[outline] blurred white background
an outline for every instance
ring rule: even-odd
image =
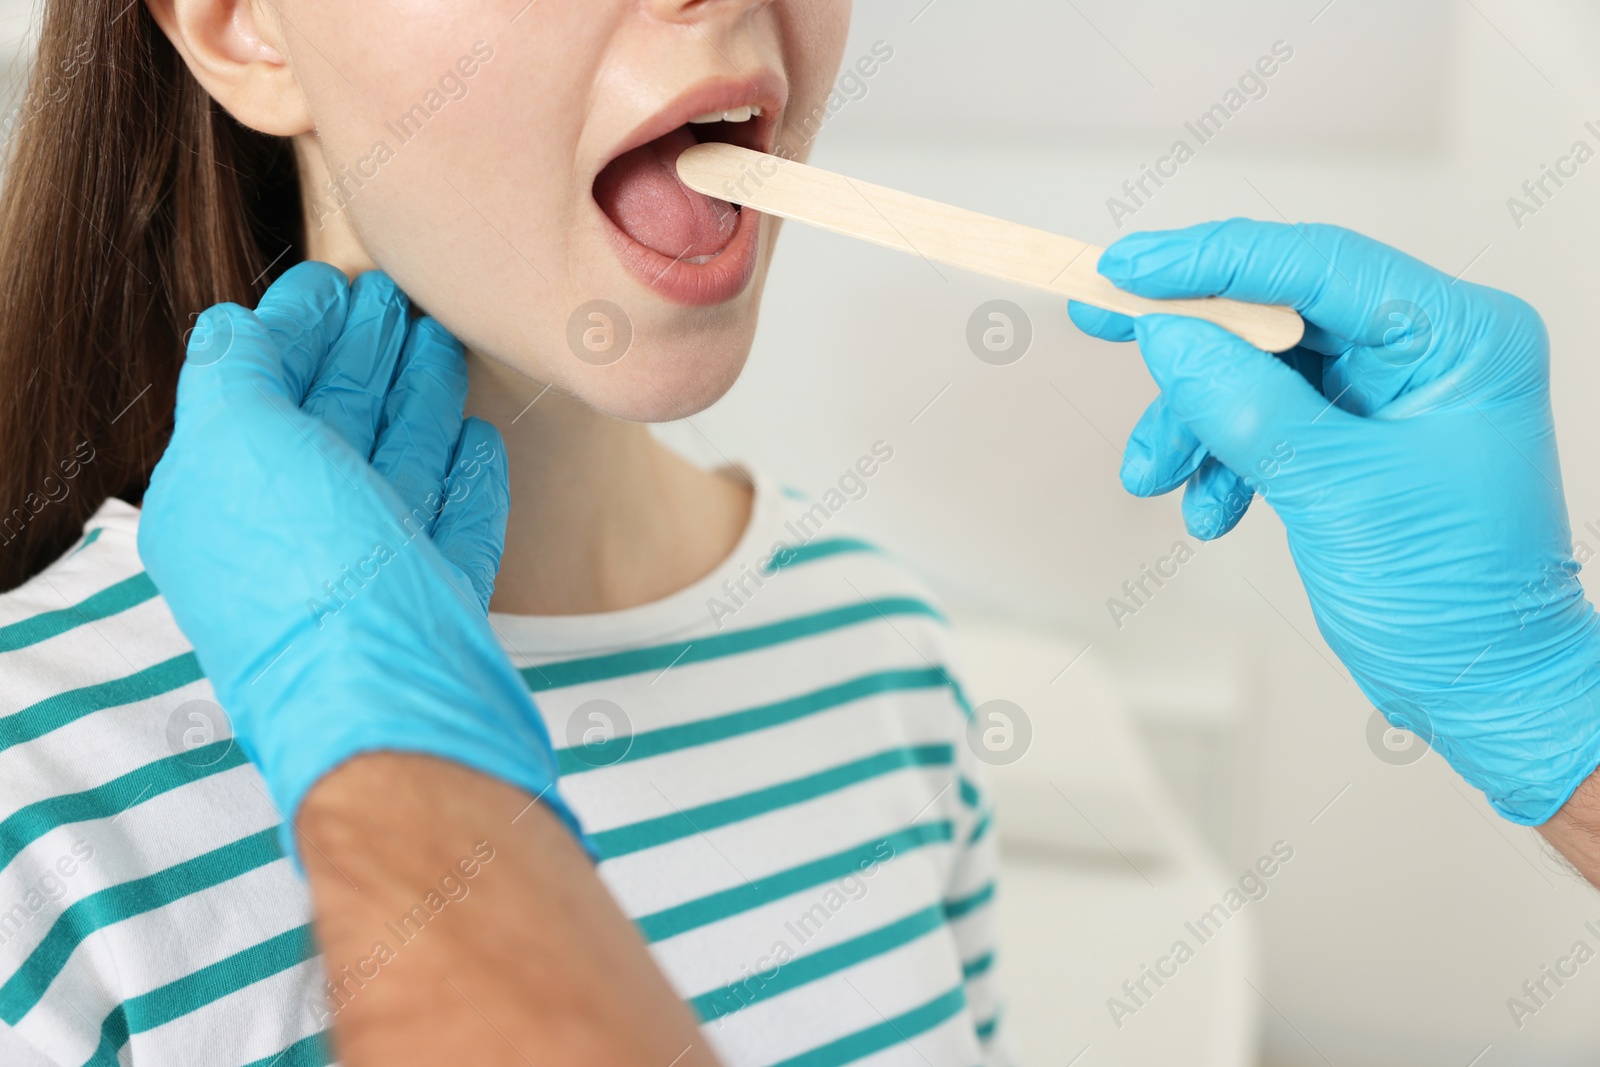
[[[1055,300],[790,225],[780,245],[755,354],[741,383],[715,408],[665,433],[706,460],[739,456],[804,489],[822,489],[879,438],[896,454],[852,514],[931,580],[965,620],[1006,619],[1088,654],[1068,672],[1116,683],[1169,787],[1231,879],[1281,839],[1296,852],[1252,912],[1260,962],[1246,994],[1260,1023],[1260,1062],[1273,1065],[1559,1065],[1600,1063],[1600,962],[1591,963],[1518,1029],[1506,1002],[1581,939],[1600,949],[1600,895],[1574,882],[1527,831],[1502,822],[1431,753],[1406,766],[1381,761],[1367,740],[1372,710],[1320,640],[1273,515],[1259,504],[1229,538],[1206,546],[1136,615],[1115,626],[1105,601],[1185,536],[1175,497],[1150,503],[1126,497],[1116,481],[1120,446],[1154,391],[1135,351],[1080,336]],[[1231,0],[861,0],[848,58],[886,41],[895,54],[824,130],[813,163],[1105,245],[1124,232],[1231,216],[1333,222],[1365,231],[1469,280],[1513,290],[1544,311],[1554,342],[1557,411],[1575,536],[1600,549],[1600,450],[1594,285],[1600,277],[1600,161],[1593,161],[1518,229],[1505,201],[1581,138],[1600,150],[1600,34],[1597,5],[1494,0]],[[1182,931],[1169,917],[1143,930],[1117,928],[1122,956],[1079,961],[1063,943],[1055,988],[1011,988],[1016,1029],[1053,1035],[1024,1041],[1029,1062],[1090,1066],[1185,1061],[1160,1031],[1187,1024],[1170,993],[1116,1029],[1105,1002]],[[1252,101],[1119,231],[1105,202],[1173,143],[1279,40],[1294,52]],[[1017,883],[1003,900],[1008,930],[1048,930],[1063,915],[1115,914],[1114,898],[1177,890],[1157,873],[1123,879],[1119,894],[1040,893]],[[1024,306],[1036,335],[1027,357],[1006,368],[981,364],[965,344],[966,321],[980,303],[1003,296]],[[1077,818],[1045,795],[999,817],[1012,826]],[[1197,889],[1183,915],[1202,912],[1215,898]]]
[[[1506,1002],[1581,940],[1600,949],[1600,895],[1574,881],[1529,832],[1503,823],[1432,754],[1402,766],[1379,758],[1369,738],[1372,710],[1320,640],[1273,515],[1258,505],[1230,537],[1205,546],[1186,537],[1175,497],[1147,503],[1126,497],[1116,480],[1121,444],[1154,390],[1134,350],[1080,336],[1057,301],[792,225],[783,237],[750,370],[722,403],[663,434],[707,463],[741,458],[802,489],[821,490],[881,438],[896,452],[850,515],[926,575],[973,633],[974,692],[1016,700],[1035,716],[1035,750],[999,778],[1010,882],[1001,899],[1011,951],[1010,1028],[1027,1063],[1077,1067],[1255,1061],[1265,1065],[1525,1067],[1600,1063],[1600,959],[1590,963],[1519,1029]],[[1596,4],[1515,0],[860,0],[847,63],[885,41],[894,54],[826,127],[812,161],[836,170],[1106,245],[1123,232],[1230,216],[1334,222],[1365,231],[1469,280],[1513,290],[1544,311],[1554,342],[1557,410],[1575,535],[1599,550],[1600,449],[1594,284],[1600,277],[1600,159],[1517,227],[1505,202],[1580,138],[1599,151],[1600,19]],[[1295,852],[1218,948],[1171,985],[1211,983],[1206,998],[1168,990],[1117,1028],[1106,1004],[1236,877],[1281,840]],[[1106,202],[1167,149],[1279,41],[1294,51],[1254,99],[1119,231]],[[1005,368],[982,364],[966,346],[967,319],[982,302],[1003,296],[1025,307],[1036,335],[1027,357]],[[1106,601],[1181,540],[1197,552],[1139,613],[1115,625]],[[1198,876],[1180,846],[1163,862],[1156,819],[1191,824],[1208,869]],[[1232,1052],[1198,1048],[1208,1014],[1246,1022]],[[0,2],[0,36],[22,38],[31,2]],[[1078,865],[1073,879],[1050,881],[1029,867],[1046,853]],[[1057,766],[1086,791],[1061,804],[1044,788]],[[1110,752],[1124,723],[1142,753]]]

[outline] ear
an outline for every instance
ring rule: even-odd
[[[255,0],[145,0],[152,16],[203,88],[243,125],[267,134],[289,137],[315,128],[287,56],[288,52],[278,19],[271,13],[272,5]]]

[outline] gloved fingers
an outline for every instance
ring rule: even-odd
[[[1146,315],[1135,321],[1141,353],[1174,417],[1182,421],[1220,462],[1237,472],[1253,472],[1265,464],[1275,472],[1285,449],[1300,449],[1330,435],[1348,431],[1357,419],[1329,404],[1297,369],[1210,323],[1180,316]]]
[[[371,455],[397,363],[407,335],[409,301],[389,277],[379,271],[363,273],[349,286],[348,311],[341,331],[323,356],[302,404],[302,410],[324,422],[365,458]]]
[[[495,426],[471,416],[464,421],[445,490],[445,500],[433,534],[434,545],[466,578],[480,606],[487,612],[504,547],[506,525],[510,504],[507,457],[504,442]]]
[[[406,511],[403,521],[409,532],[431,535],[444,499],[444,487],[462,430],[462,414],[468,383],[461,345],[440,323],[428,317],[413,322],[401,355],[395,382],[385,401],[371,465],[395,489]]]
[[[302,403],[326,355],[345,328],[349,305],[349,283],[341,271],[325,262],[305,261],[289,269],[268,289],[257,306],[255,315],[274,340],[281,361],[288,394],[297,405]]]
[[[1298,348],[1329,357],[1338,357],[1352,348],[1355,343],[1349,339],[1339,336],[1309,321],[1305,325],[1305,331]]]
[[[1323,333],[1367,345],[1382,345],[1395,326],[1389,315],[1397,309],[1407,312],[1414,322],[1443,323],[1451,306],[1450,279],[1435,269],[1388,246],[1339,227],[1306,224],[1292,225],[1236,219],[1177,230],[1136,233],[1117,241],[1099,259],[1098,272],[1119,287],[1146,297],[1167,299],[1224,296],[1252,302],[1292,306]]]
[[[1192,475],[1203,471],[1211,453],[1185,422],[1174,414],[1163,394],[1149,405],[1129,437],[1121,473],[1123,485],[1130,493],[1145,497],[1165,494],[1190,481]],[[1276,358],[1298,372],[1314,389],[1322,386],[1324,357],[1300,347],[1287,352],[1276,354]],[[1203,485],[1220,485],[1219,475],[1210,472]],[[1216,537],[1230,528],[1240,515],[1233,515],[1233,521],[1220,528]],[[1191,482],[1185,500],[1189,499],[1195,488]]]
[[[1430,315],[1420,307],[1398,300],[1380,310],[1378,327],[1382,330],[1374,340],[1353,346],[1328,364],[1326,375],[1328,396],[1340,395],[1339,407],[1357,414],[1368,415],[1383,409],[1393,401],[1436,379],[1451,367],[1451,361],[1428,357],[1434,354],[1435,345],[1444,340]]]
[[[1159,395],[1147,408],[1131,433],[1124,452],[1120,478],[1125,489],[1135,496],[1150,497],[1168,493],[1184,483],[1206,456],[1204,447],[1181,421],[1174,418]],[[1069,318],[1084,332],[1106,341],[1123,342],[1135,339],[1134,318],[1078,301],[1068,301]]]
[[[1149,497],[1166,494],[1186,482],[1210,455],[1190,428],[1173,414],[1164,397],[1159,395],[1145,410],[1128,439],[1120,472],[1121,481],[1125,489],[1134,496]]]
[[[1325,393],[1343,410],[1362,416],[1376,413],[1421,382],[1419,370],[1414,366],[1396,366],[1388,363],[1372,349],[1362,346],[1350,350],[1338,359],[1330,361],[1325,373]]]
[[[1089,335],[1111,342],[1127,342],[1135,339],[1132,317],[1105,310],[1083,302],[1073,300],[1068,303],[1068,316],[1078,328]],[[1351,349],[1354,342],[1331,333],[1308,321],[1299,347],[1324,356],[1338,356]]]
[[[1125,342],[1134,340],[1133,320],[1127,316],[1112,312],[1078,301],[1068,301],[1068,316],[1078,328],[1089,335],[1112,342]]]
[[[243,417],[243,412],[267,404],[284,413],[299,408],[299,370],[284,359],[279,341],[254,312],[235,304],[216,304],[201,313],[187,335],[185,360],[178,381],[174,433],[186,434],[213,416]]]
[[[1246,513],[1255,494],[1254,489],[1241,477],[1213,457],[1208,456],[1189,480],[1183,497],[1182,510],[1187,532],[1204,541],[1215,540],[1232,530]]]

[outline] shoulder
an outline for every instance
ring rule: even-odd
[[[0,834],[43,801],[94,789],[173,754],[168,738],[168,721],[181,704],[210,709],[210,689],[189,646],[140,563],[136,547],[138,509],[111,499],[91,517],[79,542],[51,566],[0,598],[0,722],[0,826]],[[219,710],[212,717],[226,734]]]
[[[231,733],[190,647],[140,564],[136,544],[138,511],[110,500],[90,520],[80,541],[50,567],[0,599],[0,957],[0,1015],[26,1042],[59,1060],[77,1062],[100,1039],[100,1021],[119,1018],[136,1033],[151,1026],[152,998],[201,1025],[226,1025],[253,1047],[276,1051],[312,1024],[306,1012],[263,1011],[269,997],[300,997],[318,984],[304,892],[278,846],[278,817]]]
[[[143,573],[136,547],[139,509],[112,497],[104,502],[84,525],[82,535],[72,547],[46,569],[14,589],[0,594],[0,652],[21,646],[16,625],[27,617],[56,611],[75,593],[79,600],[118,581]],[[37,624],[29,634],[42,633]]]
[[[201,679],[190,649],[141,564],[136,547],[138,510],[116,499],[108,500],[85,525],[84,535],[64,556],[21,586],[0,596],[0,675],[8,680],[0,695],[0,758],[22,742],[71,723],[74,709],[86,713],[115,705],[118,697],[148,697]]]
[[[0,765],[0,860],[26,863],[35,839],[55,827],[78,826],[106,817],[99,829],[108,846],[140,819],[114,817],[187,788],[247,766],[195,656],[139,560],[136,545],[138,511],[114,499],[95,512],[78,543],[47,569],[0,598]],[[215,793],[219,786],[207,784],[201,791]]]

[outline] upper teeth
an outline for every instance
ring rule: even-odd
[[[690,124],[707,124],[719,122],[744,122],[753,117],[758,117],[762,114],[761,107],[752,105],[725,111],[707,113],[691,119]]]

